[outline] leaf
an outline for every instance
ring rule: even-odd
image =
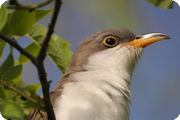
[[[4,101],[8,101],[13,99],[13,98],[16,93],[13,91],[6,88],[4,88],[5,93],[4,91],[5,97]]]
[[[147,0],[149,3],[157,7],[159,7],[165,9],[171,9],[172,7],[173,1],[171,0]]]
[[[6,59],[3,63],[1,67],[0,66],[0,70],[2,74],[2,75],[12,67],[14,66],[14,59],[11,51],[10,53]]]
[[[41,104],[37,104],[28,100],[27,102],[26,100],[25,104],[24,102],[22,106],[25,107],[29,107],[33,108],[40,109],[43,107],[39,105]],[[41,100],[42,104],[44,103],[42,102]],[[30,97],[32,97],[31,95]]]
[[[48,46],[47,52],[46,52],[47,54],[54,63],[59,69],[60,71],[61,69],[62,73],[66,73],[65,72],[69,64],[70,58],[72,54],[73,53],[69,50],[68,45],[69,47],[69,43],[54,35],[51,38],[51,39]],[[37,24],[36,25],[35,24],[29,32],[29,35],[36,44],[40,47],[46,34],[47,29],[44,26]]]
[[[24,120],[26,120],[32,108],[30,107],[23,107],[24,111]]]
[[[18,35],[22,36],[26,34],[31,28],[35,22],[36,16],[35,11],[23,10],[19,10],[15,9],[11,14],[8,23],[9,21],[9,27],[12,32],[16,35]]]
[[[61,38],[57,37],[59,36],[53,35],[52,34],[52,39],[56,41],[55,42],[58,44],[59,48],[61,48],[63,56],[64,54],[66,65],[68,66],[70,62],[70,60],[73,54],[71,50],[68,48],[70,45],[71,44],[67,42]]]
[[[3,28],[6,23],[7,19],[8,15],[7,17],[7,10],[5,5],[2,5],[0,9],[0,30]]]
[[[68,47],[72,45],[68,42],[64,40],[58,36],[53,34],[52,36],[52,40],[53,38],[56,42],[61,44],[62,42],[66,44],[65,45]],[[60,38],[60,42],[59,40]]]
[[[3,101],[5,100],[5,92],[4,87],[0,85],[0,101],[4,100]]]
[[[55,64],[62,72],[63,73],[67,72],[66,71],[66,68],[64,64],[66,62],[62,61],[62,60],[59,56],[55,55],[52,53],[48,53],[48,56],[52,59]]]
[[[30,96],[28,93],[29,96],[33,98],[37,101],[39,102],[37,103],[35,103],[28,100],[24,103],[21,105],[25,108],[30,108],[28,107],[33,108],[39,109],[43,107],[41,105],[45,103],[43,102],[42,97],[41,99],[39,95],[37,95],[35,94],[39,91],[38,90],[41,86],[40,82],[39,84],[32,84],[28,86],[29,91],[27,92],[30,92]]]
[[[39,84],[33,84],[29,85],[29,90],[31,94],[35,95],[38,91],[38,90],[41,86],[40,82]]]
[[[36,22],[40,20],[49,14],[54,10],[52,9],[48,10],[35,10],[36,16],[36,21],[35,19]]]
[[[9,23],[8,20],[9,22],[10,12],[8,15],[8,19],[5,25],[1,31],[3,34],[10,38],[14,35],[11,31],[9,27]]]
[[[1,59],[4,49],[6,45],[6,42],[0,39],[0,59]]]
[[[16,87],[27,87],[25,83],[21,80],[17,85],[16,83]],[[22,91],[22,90],[21,89],[21,91]]]
[[[40,47],[36,44],[34,42],[32,43],[31,43],[25,47],[25,50],[35,56],[37,56],[40,49]],[[27,57],[21,54],[20,53],[19,60],[20,65],[21,64],[25,64],[25,63],[30,61]]]
[[[9,118],[15,120],[23,120],[24,115],[24,111],[22,107],[18,104],[13,101],[11,101],[11,100],[6,103],[8,104],[0,104],[0,111],[2,115],[3,116],[7,118]]]
[[[23,92],[28,95],[30,95],[29,88],[29,86],[25,85],[21,79],[15,86],[16,88],[22,92]]]
[[[2,77],[2,80],[9,83],[14,84],[16,84],[20,81],[22,73],[22,65],[18,65],[13,67],[5,73]]]
[[[50,10],[34,10],[36,15],[35,22],[39,21],[40,20],[49,14],[54,10],[52,9]],[[9,19],[12,13],[9,13],[8,15],[8,19],[5,25],[2,30],[2,33],[10,38],[11,37],[14,35],[10,29],[9,26]]]

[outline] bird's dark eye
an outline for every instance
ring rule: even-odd
[[[118,43],[117,39],[115,37],[109,36],[110,37],[106,37],[103,41],[103,44],[108,47],[113,47],[117,45]]]
[[[140,39],[142,37],[138,36],[137,35],[136,39]]]

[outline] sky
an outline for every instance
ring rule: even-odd
[[[171,37],[171,39],[158,42],[151,45],[145,48],[144,53],[142,58],[137,65],[133,75],[131,84],[132,100],[132,105],[130,105],[131,114],[130,117],[131,120],[174,120],[180,113],[180,66],[179,60],[180,56],[180,9],[177,3],[173,3],[173,9],[166,10],[152,6],[147,1],[143,0],[137,0],[139,1],[131,0],[90,0],[78,0],[74,1],[70,0],[63,0],[63,3],[58,19],[55,29],[55,34],[61,37],[72,44],[69,48],[74,52],[77,47],[81,41],[92,34],[104,29],[113,28],[126,28],[130,30],[137,35],[147,33],[155,32],[159,32],[167,34]],[[30,84],[35,82],[38,83],[37,72],[34,66],[30,63],[24,65],[22,79],[26,84]],[[62,74],[52,62],[49,58],[46,58],[45,62],[45,66],[50,80],[54,80],[51,85],[51,91],[55,85],[58,79]],[[37,23],[42,24],[47,27],[49,21],[51,16],[51,14],[44,19]],[[42,2],[42,0],[19,0],[25,4],[33,3]],[[23,40],[26,38],[23,38],[18,41],[23,46],[27,44],[31,40]],[[53,3],[49,5],[40,9],[50,9],[53,7]],[[17,57],[19,53],[15,51]]]

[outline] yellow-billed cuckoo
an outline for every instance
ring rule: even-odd
[[[133,33],[126,29],[107,29],[99,32],[83,40],[77,49],[72,58],[68,69],[66,73],[61,77],[59,82],[51,93],[51,99],[54,109],[57,120],[129,120],[129,105],[131,94],[129,88],[131,81],[131,77],[136,64],[138,60],[141,56],[144,48],[148,45],[161,40],[170,38],[168,35],[160,33],[153,33],[136,36]],[[32,110],[27,119],[28,120],[47,120],[47,114],[39,110]]]

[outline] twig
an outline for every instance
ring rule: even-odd
[[[54,1],[55,0],[47,0],[44,2],[39,4],[33,5],[23,5],[19,3],[17,2],[19,1],[15,1],[16,3],[15,2],[16,6],[7,6],[8,9],[27,9],[31,10],[42,7]]]
[[[48,47],[48,44],[50,40],[51,36],[54,31],[54,27],[59,13],[59,11],[61,7],[62,1],[60,0],[56,0],[55,3],[55,5],[52,17],[48,27],[48,30],[42,44],[41,48],[37,57],[37,66],[39,78],[42,85],[43,95],[45,103],[45,107],[47,112],[48,120],[55,120],[55,115],[53,110],[53,106],[52,106],[50,98],[50,94],[46,94],[49,93],[49,81],[48,81],[46,72],[44,66],[43,62],[46,56],[46,52]]]
[[[40,102],[39,102],[31,97],[25,94],[13,86],[12,86],[8,84],[7,84],[1,80],[0,79],[0,83],[4,86],[11,90],[24,97],[30,101],[37,104],[41,104],[39,105],[44,108],[45,107],[44,104],[43,104]]]
[[[62,2],[61,0],[56,0],[55,4],[55,8],[50,22],[48,26],[48,30],[46,35],[44,39],[39,53],[37,57],[37,58],[39,61],[43,61],[45,59],[47,47],[48,47],[48,44],[50,40],[51,36],[54,31],[54,27],[56,23],[56,22],[59,12]]]
[[[16,40],[12,39],[12,40],[6,36],[4,35],[0,32],[0,38],[2,39],[8,43],[15,48],[22,54],[24,55],[31,60],[33,64],[36,64],[36,58],[28,52],[18,44]]]

